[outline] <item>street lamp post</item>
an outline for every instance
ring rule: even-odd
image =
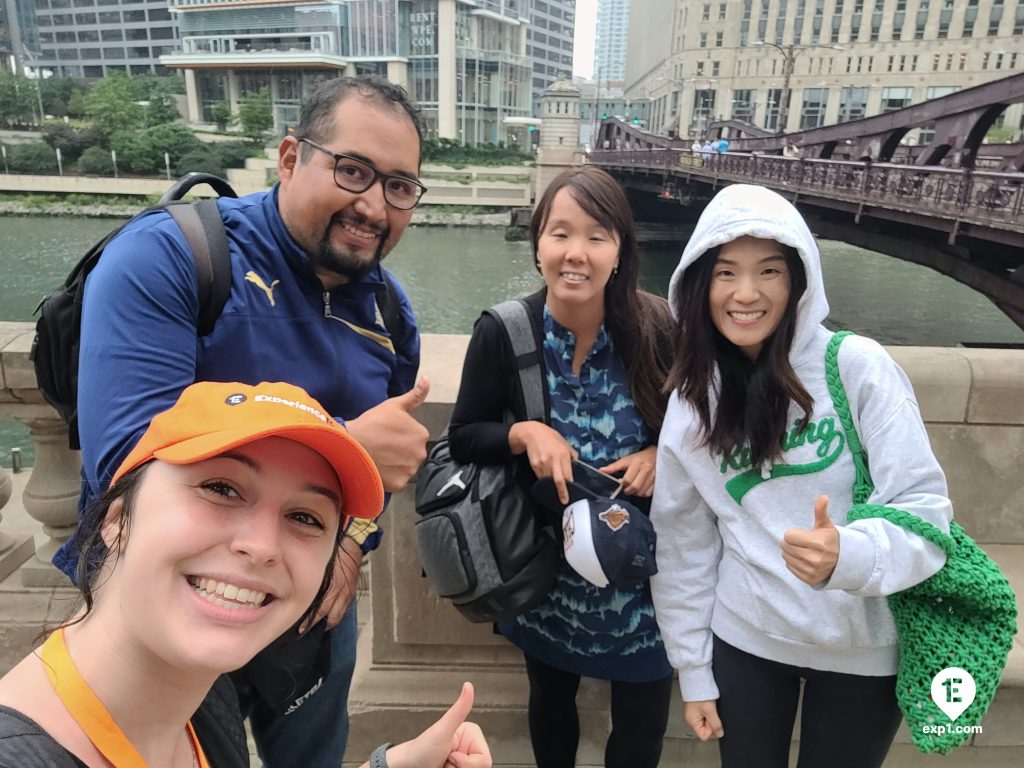
[[[839,45],[821,45],[817,44],[801,45],[793,43],[782,45],[762,40],[757,40],[750,43],[754,46],[769,46],[774,48],[782,54],[784,59],[783,78],[783,86],[781,100],[779,107],[779,123],[776,133],[787,133],[789,106],[791,100],[790,83],[795,66],[795,59],[802,53],[808,50],[819,48],[826,48],[834,50],[845,50]]]

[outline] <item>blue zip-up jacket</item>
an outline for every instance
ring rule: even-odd
[[[405,393],[413,387],[419,364],[420,341],[410,303],[403,290],[397,290],[406,331],[400,335],[402,348],[395,351],[379,312],[375,294],[385,288],[380,267],[363,279],[325,292],[305,252],[288,233],[278,211],[277,188],[236,199],[222,198],[218,201],[229,242],[232,267],[230,295],[212,333],[197,339],[198,299],[194,262],[181,230],[166,212],[155,212],[132,223],[109,244],[87,281],[82,319],[78,401],[83,467],[82,510],[108,486],[111,477],[155,415],[171,407],[183,389],[196,381],[286,381],[305,389],[340,420],[354,418],[392,396]],[[72,577],[79,556],[74,536],[54,556],[55,565]],[[366,551],[379,541],[379,531],[371,530],[362,545]]]

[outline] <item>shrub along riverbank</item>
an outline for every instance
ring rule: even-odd
[[[79,216],[91,217],[126,218],[157,202],[158,197],[122,197],[79,194],[57,195],[0,193],[0,216],[9,215]],[[417,209],[412,221],[412,226],[444,226],[448,227],[475,226],[504,227],[510,222],[509,208],[481,206],[425,205]]]

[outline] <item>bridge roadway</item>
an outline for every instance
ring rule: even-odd
[[[798,206],[818,236],[842,241],[931,267],[985,294],[1018,325],[1024,328],[1024,173],[809,158],[797,158],[751,153],[712,155],[705,160],[688,149],[669,146],[635,147],[631,149],[599,150],[590,154],[587,161],[605,168],[622,182],[629,192],[640,222],[693,221],[718,187],[737,182],[762,184],[781,193]]]

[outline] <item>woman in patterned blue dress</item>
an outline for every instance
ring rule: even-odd
[[[669,365],[671,321],[665,301],[637,289],[638,255],[630,206],[618,182],[598,168],[585,166],[568,170],[554,180],[543,195],[530,223],[536,265],[546,287],[526,298],[546,377],[547,423],[524,420],[515,361],[504,333],[489,314],[479,318],[469,345],[450,430],[451,453],[457,461],[498,464],[520,457],[520,481],[529,486],[539,477],[553,477],[563,503],[569,500],[564,481],[572,479],[572,460],[577,458],[623,479],[623,491],[642,507],[653,492],[656,444],[667,401],[662,391]],[[653,614],[648,583],[628,589],[598,588],[574,572],[563,559],[554,588],[541,606],[499,625],[499,630],[524,652],[530,685],[529,724],[538,768],[572,768],[580,735],[575,699],[581,675],[611,680],[611,731],[605,753],[605,766],[641,768],[658,765],[671,697],[672,675]],[[504,415],[510,411],[518,420],[510,425]]]

